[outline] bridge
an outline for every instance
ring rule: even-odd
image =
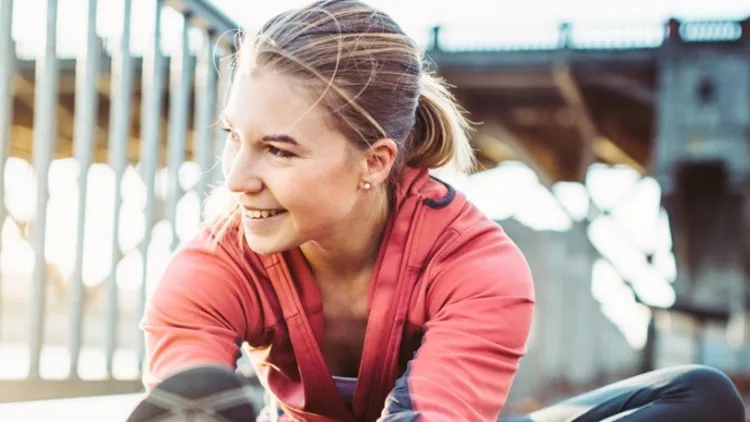
[[[642,296],[639,281],[588,236],[591,226],[617,212],[617,204],[600,208],[587,192],[588,212],[582,217],[571,214],[572,228],[566,232],[534,231],[514,221],[501,221],[530,258],[542,307],[528,356],[514,388],[513,404],[532,396],[554,396],[669,363],[704,362],[723,368],[741,384],[749,372],[747,315],[750,268],[750,183],[750,20],[733,22],[666,22],[661,26],[636,28],[560,26],[533,31],[481,30],[482,38],[447,27],[435,27],[425,54],[454,89],[458,99],[478,124],[472,139],[480,161],[473,178],[509,163],[521,162],[533,170],[542,186],[551,191],[566,183],[585,187],[593,167],[631,168],[642,182],[656,181],[671,233],[677,278],[666,282],[675,290],[674,304],[655,304]],[[9,198],[21,195],[12,181],[0,184],[0,219],[33,256],[33,272],[2,272],[0,353],[17,360],[19,344],[29,368],[0,383],[0,402],[139,392],[144,346],[136,325],[164,258],[188,237],[200,220],[185,204],[203,198],[211,185],[221,179],[214,164],[223,139],[212,123],[226,92],[237,24],[205,0],[153,0],[147,25],[151,41],[143,55],[135,55],[130,44],[132,0],[125,0],[121,16],[124,32],[119,39],[99,39],[94,29],[97,2],[88,0],[86,44],[76,59],[60,58],[55,51],[59,1],[47,0],[44,54],[22,58],[11,35],[13,0],[5,0],[0,7],[0,129],[0,160],[7,175],[11,166],[33,169],[31,209],[25,214],[13,208]],[[630,347],[619,329],[603,316],[600,303],[591,293],[592,266],[598,260],[610,263],[637,302],[649,310],[648,338],[643,348]],[[75,177],[75,206],[68,221],[48,211],[55,200],[55,170],[62,165],[88,177]],[[46,255],[60,221],[66,221],[70,267],[51,261]],[[178,47],[166,55],[161,47],[167,17],[181,22]],[[108,203],[107,209],[91,205],[97,174],[107,175],[97,203]],[[649,267],[665,253],[640,247],[643,260]],[[138,200],[124,194],[132,183],[139,185]],[[98,260],[103,270],[92,276],[86,269]],[[93,223],[96,213],[106,213],[106,224]],[[628,229],[619,230],[624,243],[629,241]]]
[[[481,122],[474,140],[482,165],[478,172],[507,160],[521,160],[535,170],[543,184],[550,187],[559,182],[584,182],[589,168],[595,163],[630,167],[643,176],[653,177],[662,189],[662,204],[669,216],[678,275],[673,284],[677,297],[669,310],[688,316],[699,325],[709,321],[732,324],[738,337],[747,341],[746,317],[750,296],[747,283],[750,276],[750,111],[750,18],[740,21],[667,21],[661,26],[625,27],[612,26],[576,27],[563,23],[555,30],[521,33],[536,42],[508,41],[498,34],[496,44],[476,44],[468,38],[443,45],[444,30],[436,26],[427,52],[441,74],[456,87],[457,96],[474,120]],[[587,220],[611,213],[609,209],[597,209]],[[652,251],[642,251],[647,262],[653,261]]]

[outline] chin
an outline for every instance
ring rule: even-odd
[[[272,255],[290,250],[296,247],[297,245],[277,239],[259,237],[245,233],[245,240],[247,245],[250,250],[259,255]]]

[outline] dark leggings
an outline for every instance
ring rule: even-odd
[[[709,367],[697,365],[688,365],[654,371],[630,378],[564,401],[526,416],[501,420],[507,422],[589,422],[599,421],[643,422],[745,422],[745,407],[737,390],[729,379],[722,373]],[[226,369],[215,367],[196,367],[177,374],[162,382],[138,405],[127,422],[142,422],[162,420],[182,421],[187,420],[243,421],[251,420],[254,414],[249,383],[241,377]],[[190,420],[189,414],[199,417]]]
[[[657,370],[639,375],[572,398],[519,418],[501,419],[505,422],[588,422],[601,421],[644,422],[648,421],[671,422],[745,422],[745,408],[741,396],[729,378],[721,372],[710,367],[698,365],[687,365]]]

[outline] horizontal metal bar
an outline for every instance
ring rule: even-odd
[[[36,68],[36,60],[28,59],[19,59],[17,65],[18,71],[26,76],[33,77],[33,73]],[[76,59],[71,59],[63,58],[58,60],[58,64],[61,74],[74,74],[76,69]],[[104,73],[111,72],[115,64],[111,55],[102,50],[101,57],[100,71]],[[142,56],[132,56],[132,67],[139,72],[142,67],[144,60]],[[160,65],[167,69],[170,66],[171,56],[163,56]]]
[[[495,51],[432,51],[428,53],[438,70],[453,69],[483,70],[490,69],[497,71],[509,69],[522,69],[529,70],[529,67],[541,67],[548,68],[553,63],[563,61],[571,64],[582,63],[603,65],[644,64],[656,63],[660,56],[660,49],[639,49],[637,50],[583,50],[579,51],[563,50],[534,50],[499,52]]]
[[[184,15],[191,25],[206,30],[209,34],[216,35],[221,35],[227,32],[241,30],[239,24],[217,8],[207,0],[165,0],[164,3],[178,11]],[[220,44],[225,48],[230,50],[234,50],[234,43],[231,37],[219,37]]]
[[[747,29],[750,18],[744,20],[682,21],[671,19],[656,25],[646,22],[634,25],[615,22],[576,23],[561,22],[555,26],[546,25],[533,27],[529,26],[520,26],[499,31],[497,27],[463,27],[459,25],[439,25],[431,28],[429,36],[430,42],[428,50],[492,50],[496,52],[508,52],[518,50],[530,50],[535,51],[551,49],[560,50],[588,49],[593,46],[600,46],[604,49],[634,49],[647,46],[658,48],[675,41],[685,44],[712,43],[723,46],[730,45],[738,41],[750,39],[750,33]],[[519,33],[526,34],[520,39],[515,35]],[[487,40],[487,34],[491,34],[493,39]],[[509,36],[497,38],[505,33]]]

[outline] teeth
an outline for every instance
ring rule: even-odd
[[[255,219],[259,219],[266,218],[273,216],[279,213],[281,211],[279,210],[248,210],[247,213],[248,217]]]

